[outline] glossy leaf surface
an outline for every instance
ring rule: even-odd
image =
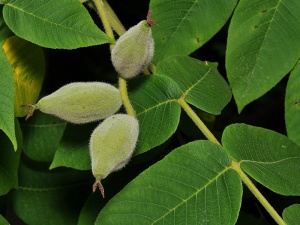
[[[200,109],[209,113],[217,115],[220,114],[222,109],[227,105],[231,98],[231,91],[229,86],[224,79],[219,73],[216,66],[201,61],[187,56],[174,56],[168,58],[164,60],[158,64],[156,73],[159,74],[165,75],[173,79],[178,85],[183,93],[184,99],[189,103]]]
[[[171,0],[150,0],[150,7],[153,13],[153,20],[160,26],[153,26],[153,34],[155,42],[155,50],[154,62],[158,62],[167,57],[173,55],[187,55],[194,51],[211,39],[215,33],[217,33],[226,22],[230,16],[236,4],[237,0],[229,0],[225,1],[219,0],[209,0],[211,1],[197,0],[194,1],[180,0],[175,1]]]
[[[87,174],[82,172],[66,170],[50,171],[47,169],[40,168],[32,163],[23,163],[20,165],[19,184],[19,188],[12,193],[13,209],[16,215],[20,218],[27,224],[38,225],[42,224],[46,225],[63,224],[76,224],[78,219],[79,213],[85,199],[90,188],[90,183]]]
[[[11,189],[19,187],[18,186],[18,169],[22,146],[22,135],[18,121],[16,121],[15,125],[16,135],[18,147],[17,151],[14,151],[12,143],[9,140],[5,134],[1,131],[0,132],[0,144],[1,148],[0,155],[0,195],[3,195],[8,193]]]
[[[288,84],[286,88],[285,103],[285,120],[288,137],[300,146],[300,125],[299,127],[300,121],[300,61],[298,61],[298,63],[292,71],[289,78]]]
[[[300,208],[300,204],[295,204],[290,206],[283,211],[283,218],[287,225],[297,225],[299,222]]]
[[[236,222],[241,202],[242,186],[239,176],[234,170],[230,169],[231,160],[220,146],[207,141],[197,141],[185,145],[174,150],[162,160],[142,173],[110,201],[100,213],[95,225],[118,224],[209,224],[213,225],[218,224],[230,225]]]
[[[5,21],[11,30],[17,35],[29,41],[41,46],[51,48],[74,49],[76,48],[102,44],[110,42],[110,40],[94,23],[89,14],[84,7],[79,1],[69,0],[44,0],[34,1],[10,0],[5,2],[3,13]]]
[[[30,158],[37,161],[44,162],[51,162],[57,149],[67,123],[58,118],[36,111],[33,116],[26,121],[23,120],[21,123],[21,127],[23,132],[24,138],[24,153]]]
[[[17,149],[17,142],[15,134],[14,123],[14,82],[13,73],[10,64],[2,47],[0,49],[0,60],[1,64],[0,81],[0,116],[0,128],[9,138],[13,145],[15,150]]]
[[[277,84],[294,66],[299,59],[300,45],[299,39],[300,37],[300,21],[299,12],[300,2],[296,0],[274,0],[270,1],[252,0],[241,0],[236,8],[229,27],[226,57],[226,68],[229,81],[239,112],[248,104],[263,95]]]
[[[240,163],[240,167],[253,178],[268,188],[277,193],[284,195],[300,195],[300,176],[298,172],[300,163],[300,147],[285,136],[270,130],[265,129],[243,124],[234,124],[227,127],[224,132],[222,138],[222,143],[224,147],[234,160]]]
[[[179,105],[175,99],[179,98],[182,94],[176,83],[171,79],[165,76],[160,76],[154,76],[140,77],[129,82],[129,88],[130,98],[136,111],[140,126],[140,131],[139,140],[137,144],[136,154],[144,152],[163,143],[165,141],[174,133],[178,125],[181,110]]]
[[[77,125],[68,124],[64,132],[64,133],[55,153],[53,161],[50,167],[50,169],[63,166],[64,167],[68,167],[73,168],[79,170],[91,170],[91,161],[89,151],[89,139],[92,132],[96,125],[97,124]]]

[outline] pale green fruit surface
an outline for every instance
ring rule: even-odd
[[[90,152],[92,167],[92,172],[97,182],[99,182],[111,173],[122,168],[127,164],[131,157],[136,145],[138,137],[139,131],[139,124],[136,118],[129,115],[123,114],[116,114],[104,120],[93,132],[90,139]]]
[[[53,93],[41,99],[34,107],[45,113],[54,115],[72,123],[80,124],[100,120],[108,117],[118,111],[122,104],[121,95],[118,89],[111,85],[106,83],[100,82],[76,82],[65,85]]]
[[[152,35],[152,31],[146,20],[144,20],[132,27],[121,36],[117,41],[111,53],[111,58],[113,65],[120,76],[126,79],[134,77],[140,73],[149,65],[152,60],[154,53],[154,41]]]

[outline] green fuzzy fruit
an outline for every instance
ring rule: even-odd
[[[95,191],[98,186],[104,198],[104,189],[101,184],[101,180],[107,177],[111,173],[118,170],[122,169],[126,165],[130,159],[134,151],[137,141],[139,133],[139,124],[136,118],[126,114],[116,114],[104,120],[93,132],[90,139],[90,152],[92,167],[92,172],[96,180],[95,184],[93,186],[93,191]]]
[[[151,27],[148,20],[144,20],[132,27],[119,38],[116,43],[111,53],[111,59],[114,67],[117,72],[121,76],[126,79],[132,78],[136,76],[140,73],[149,65],[152,60],[154,53],[154,40],[153,40]]]
[[[65,85],[53,93],[40,99],[36,105],[25,104],[24,107],[32,107],[32,110],[28,114],[26,119],[30,117],[35,109],[38,109],[44,113],[51,114],[72,123],[79,124],[100,120],[109,117],[118,111],[122,104],[121,95],[118,89],[109,84],[101,82],[77,82]]]

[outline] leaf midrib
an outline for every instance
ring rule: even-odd
[[[295,159],[300,159],[300,156],[296,156],[294,157],[290,157],[282,159],[275,161],[267,161],[265,162],[252,160],[248,159],[250,160],[241,160],[240,163],[247,163],[247,162],[259,164],[270,164],[270,165],[272,164],[281,163],[288,160]]]
[[[163,105],[164,105],[168,104],[172,102],[176,102],[176,99],[169,99],[169,100],[161,102],[148,108],[147,108],[136,115],[139,116],[148,112],[149,111],[150,111]]]
[[[75,186],[80,186],[92,183],[89,181],[81,181],[83,182],[79,182],[71,184],[65,184],[60,186],[44,187],[32,187],[19,185],[18,190],[26,191],[39,192],[44,192],[55,191],[67,189],[77,187]]]
[[[187,87],[187,90],[183,93],[182,97],[184,98],[188,95],[190,91],[192,91],[193,88],[203,81],[203,79],[205,79],[212,69],[213,68],[209,68],[209,70],[196,82],[189,87]]]
[[[10,3],[7,4],[3,7],[12,7],[9,9],[13,9],[12,8],[17,11],[22,12],[20,13],[26,14],[34,18],[35,19],[46,22],[52,25],[59,27],[63,29],[70,30],[72,32],[78,33],[93,37],[98,38],[99,38],[99,35],[94,35],[90,33],[86,33],[81,30],[76,29],[72,29],[68,27],[62,25],[41,17],[39,16],[16,6]]]
[[[186,202],[190,200],[190,199],[196,195],[197,195],[212,183],[214,182],[222,175],[230,169],[231,169],[231,166],[228,166],[224,168],[225,169],[221,171],[214,179],[210,180],[209,181],[206,185],[202,186],[199,190],[195,192],[187,198],[181,202],[182,203],[176,205],[176,206],[171,209],[166,213],[160,217],[155,221],[151,224],[154,224],[159,221],[163,218],[169,214],[174,211]]]
[[[252,52],[256,52],[257,53],[257,57],[256,55],[255,60],[253,68],[248,72],[248,76],[244,76],[247,81],[252,80],[252,78],[255,74],[255,70],[257,69],[259,63],[261,62],[260,57],[263,57],[261,56],[266,54],[261,52],[265,42],[269,40],[268,36],[270,36],[269,33],[274,23],[274,18],[279,11],[279,6],[281,2],[282,4],[282,0],[278,0],[278,1],[277,5],[272,8],[274,8],[274,12],[272,16],[268,22],[269,24],[266,29],[263,36],[262,36],[263,38],[260,44],[258,45],[257,46],[257,50]],[[241,96],[246,96],[243,98],[246,98],[248,92],[251,85],[251,82],[245,82],[246,84],[245,90],[242,92],[247,93]]]

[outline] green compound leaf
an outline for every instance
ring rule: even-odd
[[[284,195],[300,195],[300,176],[298,172],[300,163],[300,147],[286,137],[273,131],[243,124],[235,124],[227,127],[223,133],[222,142],[223,145],[226,150],[235,161],[239,162],[242,169],[256,180],[268,188],[277,193]]]
[[[208,141],[197,141],[185,145],[174,150],[162,160],[146,170],[130,183],[110,201],[101,211],[96,221],[95,225],[120,224],[129,225],[148,224],[206,224],[217,225],[215,224],[230,225],[235,224],[237,219],[241,203],[242,185],[240,177],[234,170],[230,169],[231,161],[221,146],[215,144]]]
[[[166,75],[176,81],[181,90],[184,94],[184,99],[189,103],[200,109],[209,113],[217,115],[220,114],[222,109],[227,105],[231,98],[231,91],[229,86],[224,79],[219,73],[215,65],[213,64],[207,64],[201,61],[192,58],[187,56],[172,56],[174,57],[169,57],[158,64],[156,72],[158,74]]]
[[[239,112],[248,104],[254,100],[260,97],[273,87],[293,68],[299,58],[300,46],[300,19],[299,15],[300,1],[294,0],[275,0],[271,1],[251,0],[240,0],[231,21],[228,36],[228,42],[226,56],[226,67],[229,81]]]
[[[95,24],[87,11],[80,2],[75,0],[44,0],[34,1],[12,0],[4,2],[6,3],[3,9],[3,13],[5,21],[11,30],[17,35],[24,39],[44,47],[52,48],[71,49],[107,43],[111,41],[106,34],[101,31]]]
[[[154,62],[158,62],[170,55],[187,55],[194,51],[204,44],[217,33],[226,22],[232,13],[233,10],[236,5],[237,0],[229,0],[225,1],[221,0],[212,0],[208,1],[202,0],[196,0],[192,1],[184,0],[150,0],[150,7],[153,13],[153,20],[158,23],[159,26],[153,26],[153,33],[156,51],[155,50]]]
[[[179,105],[176,101],[181,95],[182,93],[175,82],[171,79],[165,76],[153,75],[149,76],[145,76],[134,79],[129,82],[129,96],[137,115],[140,125],[140,133],[135,154],[139,154],[144,152],[163,143],[176,131],[180,118],[180,114],[181,110]]]
[[[12,33],[7,26],[4,21],[4,19],[2,13],[3,6],[0,5],[0,41],[1,47],[2,45],[8,37],[12,35]]]
[[[98,124],[90,124],[78,125],[68,124],[61,140],[57,149],[52,163],[50,169],[63,166],[64,167],[68,167],[73,168],[79,170],[91,170],[91,161],[89,151],[89,139],[91,134],[93,130]]]
[[[28,166],[25,162],[20,164],[19,181],[19,185],[18,189],[12,192],[13,209],[16,215],[20,218],[27,224],[35,225],[76,224],[78,219],[79,213],[83,204],[91,190],[91,182],[88,181],[91,179],[86,172],[71,170],[62,170],[50,171],[46,168],[42,169],[32,165],[31,161]]]
[[[286,90],[285,101],[285,120],[288,137],[300,146],[300,125],[299,127],[300,121],[300,61],[298,61],[298,63],[291,73],[289,79]]]
[[[99,213],[104,206],[105,204],[101,195],[99,191],[93,193],[87,200],[81,210],[77,225],[94,225],[96,219]]]
[[[295,204],[286,208],[283,212],[283,218],[286,224],[289,225],[298,225],[299,223],[300,208],[300,204]]]
[[[51,162],[53,159],[56,150],[58,146],[64,131],[67,124],[66,122],[58,118],[42,113],[38,111],[35,111],[33,116],[26,121],[21,121],[21,127],[23,132],[24,138],[24,153],[30,158],[37,161],[44,162]]]
[[[18,186],[18,169],[22,146],[22,135],[18,121],[15,121],[15,130],[17,139],[18,147],[17,151],[15,153],[13,146],[5,134],[1,131],[0,132],[0,144],[1,148],[0,155],[0,195],[4,195],[8,193],[12,188],[17,188]]]
[[[0,47],[0,60],[1,64],[0,71],[0,130],[2,130],[8,137],[12,143],[15,150],[17,149],[17,142],[15,134],[14,121],[14,81],[13,74],[10,63],[9,62],[5,53],[2,47]]]
[[[152,76],[146,76],[131,80],[129,83],[129,89],[130,99],[136,111],[140,126],[140,135],[135,154],[139,154],[144,152],[165,142],[175,131],[179,122],[181,109],[177,100],[183,96],[187,102],[209,113],[219,114],[229,101],[231,97],[230,89],[228,85],[218,72],[215,64],[210,63],[206,64],[202,62],[187,56],[172,56],[158,64],[156,74]]]
[[[14,109],[16,117],[23,117],[27,115],[29,108],[20,107],[21,105],[27,103],[31,104],[35,104],[39,96],[43,81],[45,72],[45,61],[43,51],[41,47],[33,44],[22,39],[16,36],[12,36],[4,43],[3,47],[6,53],[8,59],[10,63],[14,74],[15,94],[15,109]]]
[[[3,225],[9,225],[8,221],[0,214],[0,224]]]

